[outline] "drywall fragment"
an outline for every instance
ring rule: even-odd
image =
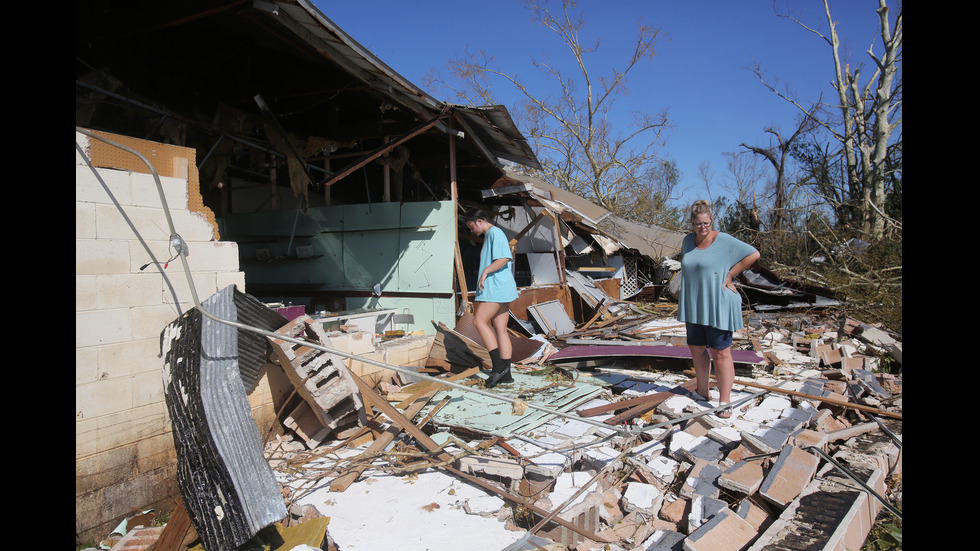
[[[653,517],[656,512],[661,508],[663,500],[663,494],[656,486],[634,482],[630,482],[627,486],[622,498],[622,502],[623,510],[627,512],[639,511],[648,517]]]

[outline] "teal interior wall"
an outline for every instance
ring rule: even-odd
[[[347,309],[375,307],[396,308],[400,314],[407,309],[415,318],[415,323],[405,329],[432,332],[432,319],[454,327],[453,269],[456,234],[454,204],[450,201],[432,202],[359,204],[309,208],[307,213],[280,210],[228,215],[222,221],[222,239],[237,241],[241,257],[241,269],[245,272],[247,293],[249,285],[271,285],[306,290],[312,295],[319,291],[370,291],[378,284],[382,297],[347,297]],[[260,300],[305,303],[302,297],[276,298],[255,294]],[[446,297],[409,297],[385,296],[386,293],[442,294]]]

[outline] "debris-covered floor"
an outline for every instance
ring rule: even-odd
[[[783,312],[753,314],[736,337],[736,378],[730,418],[720,418],[717,388],[706,401],[697,399],[682,324],[668,316],[641,314],[597,333],[575,331],[557,338],[518,338],[514,350],[523,357],[511,383],[486,390],[479,365],[486,350],[472,340],[465,315],[456,329],[442,328],[414,369],[428,377],[331,368],[315,349],[272,339],[274,364],[298,367],[291,377],[302,402],[261,450],[235,449],[237,435],[221,444],[225,427],[207,429],[226,458],[181,445],[183,424],[201,421],[194,407],[208,408],[205,388],[200,406],[185,397],[189,382],[213,378],[221,390],[235,387],[214,374],[239,378],[239,363],[202,367],[178,387],[188,414],[172,408],[181,474],[188,481],[222,491],[182,492],[194,523],[175,513],[184,528],[155,535],[169,544],[153,549],[203,549],[250,534],[243,519],[252,514],[261,528],[274,518],[277,531],[297,530],[305,540],[254,547],[267,549],[398,550],[630,550],[859,549],[880,511],[900,515],[902,432],[901,336],[853,319]],[[275,333],[295,335],[319,326],[297,317]],[[300,417],[318,407],[317,435]],[[217,408],[236,401],[233,392],[216,397]],[[260,488],[266,462],[273,473]],[[186,322],[178,333],[189,334],[196,324]],[[247,474],[236,484],[235,468]],[[242,424],[232,417],[220,425]],[[348,337],[345,349],[357,348]],[[330,338],[322,331],[313,340]]]
[[[732,418],[716,417],[717,389],[708,403],[690,397],[692,374],[684,369],[657,369],[659,358],[637,362],[614,353],[589,365],[540,363],[522,368],[511,385],[501,385],[494,391],[568,412],[551,416],[529,408],[520,415],[517,405],[454,389],[436,392],[414,419],[432,439],[425,445],[403,431],[383,450],[331,440],[310,451],[300,442],[280,439],[267,445],[267,454],[295,515],[329,517],[329,540],[339,550],[539,549],[779,549],[781,539],[808,539],[808,549],[831,549],[840,541],[862,540],[882,503],[860,484],[888,500],[888,480],[901,477],[901,377],[874,373],[880,359],[900,350],[900,343],[886,333],[877,346],[853,335],[857,322],[771,315],[753,318],[736,345],[758,352],[763,362],[738,364]],[[684,336],[675,319],[653,322],[660,343]],[[362,474],[340,491],[330,485],[356,465]],[[605,423],[614,419],[631,430],[618,432]],[[561,524],[540,521],[552,512]],[[485,374],[465,379],[478,386]],[[833,514],[822,497],[833,497]]]

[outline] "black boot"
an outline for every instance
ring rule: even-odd
[[[499,348],[496,348],[488,351],[491,360],[491,364],[492,372],[496,372],[500,371],[501,360]]]
[[[500,359],[498,363],[494,357],[494,363],[493,368],[485,383],[485,388],[492,388],[501,383],[513,383],[514,380],[511,374],[511,363],[509,359]]]

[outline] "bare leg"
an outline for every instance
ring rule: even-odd
[[[486,302],[477,302],[475,305],[474,318],[473,322],[485,346],[489,350],[493,350],[499,347],[495,329],[492,322],[496,315],[499,308],[499,304]]]
[[[697,383],[696,392],[705,398],[709,398],[711,357],[708,352],[707,347],[690,345],[689,348],[692,355]]]
[[[731,348],[727,348],[720,350],[712,350],[714,361],[715,376],[719,390],[719,402],[723,404],[730,402],[731,394],[735,375],[733,358]]]
[[[512,345],[507,328],[509,317],[509,303],[490,303],[484,302],[477,304],[474,319],[474,323],[490,353],[493,364],[491,372],[484,383],[487,388],[492,388],[501,383],[509,383],[514,382],[510,369],[510,365],[512,353]]]
[[[498,310],[492,319],[492,323],[500,354],[501,360],[510,361],[512,357],[512,343],[507,328],[509,321],[509,304],[499,304]]]

